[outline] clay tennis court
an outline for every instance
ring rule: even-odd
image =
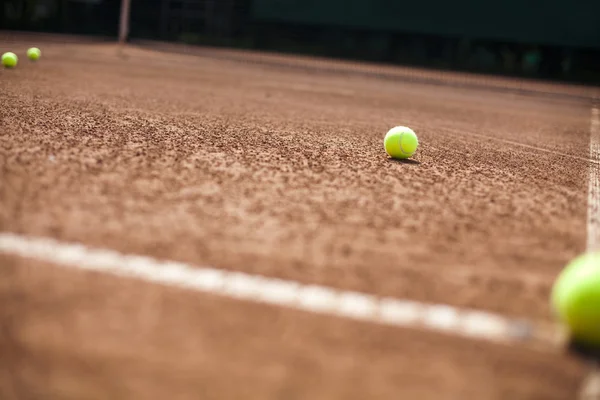
[[[45,238],[133,255],[373,295],[482,311],[541,324],[553,322],[549,301],[552,282],[567,262],[586,249],[588,238],[588,191],[590,171],[599,162],[589,158],[594,89],[485,77],[277,56],[140,43],[122,47],[108,42],[2,33],[2,51],[21,51],[19,69],[0,71],[0,231],[24,238]],[[558,348],[474,340],[435,330],[389,326],[248,301],[77,268],[65,268],[59,263],[26,256],[25,251],[0,253],[0,398],[14,399],[574,399],[588,369],[584,362]],[[408,125],[418,133],[421,146],[410,162],[391,161],[381,145],[386,131],[395,125]],[[33,64],[21,55],[33,43],[42,49],[43,59]]]

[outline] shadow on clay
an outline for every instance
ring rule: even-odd
[[[419,165],[422,163],[418,161],[413,159],[400,159],[388,158],[388,162],[398,163],[400,164]]]

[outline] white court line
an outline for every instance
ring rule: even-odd
[[[587,250],[590,251],[600,250],[600,170],[597,164],[590,164],[589,180],[588,201],[587,232]],[[592,107],[590,126],[590,151],[589,155],[591,160],[600,161],[600,113],[598,107]]]
[[[596,251],[600,250],[600,169],[597,164],[591,163],[589,174],[588,205],[587,228],[587,244],[586,248],[588,252]],[[600,368],[596,362],[591,367],[587,377],[583,383],[579,395],[579,400],[600,400]],[[591,110],[590,129],[590,150],[589,155],[591,160],[600,160],[600,113],[597,106],[593,106]]]
[[[464,136],[474,137],[507,144],[519,147],[553,155],[568,159],[577,160],[596,165],[600,165],[600,159],[597,157],[594,158],[591,153],[589,158],[578,156],[557,151],[538,146],[530,145],[513,140],[507,139],[500,137],[477,133],[468,131],[464,131],[456,129],[443,128],[439,131],[448,132],[455,134],[460,134]]]
[[[549,327],[525,321],[512,320],[496,314],[437,304],[428,304],[393,298],[383,298],[372,295],[289,281],[169,261],[161,261],[154,258],[122,254],[111,250],[89,248],[81,244],[69,244],[46,238],[27,237],[8,233],[0,233],[0,252],[56,264],[64,267],[105,273],[237,299],[296,309],[309,312],[393,326],[423,329],[488,341],[506,343],[516,342],[529,346],[556,344],[562,339],[561,333]]]

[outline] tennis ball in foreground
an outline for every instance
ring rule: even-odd
[[[33,61],[34,61],[38,60],[41,56],[41,52],[39,48],[31,47],[33,48],[28,49],[27,54],[28,58]]]
[[[388,131],[384,139],[384,147],[387,154],[393,158],[404,159],[411,157],[415,152],[418,146],[418,139],[414,131],[407,127],[401,126],[397,126]]]
[[[571,261],[560,274],[554,284],[551,295],[551,301],[555,312],[559,318],[567,327],[573,340],[583,344],[600,347],[600,252],[583,254]]]
[[[16,66],[18,62],[18,58],[15,53],[9,52],[7,52],[2,55],[1,61],[3,66],[7,68],[12,68]]]

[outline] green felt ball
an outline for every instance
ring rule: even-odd
[[[600,252],[583,254],[571,261],[559,275],[556,280],[552,289],[551,300],[553,310],[568,329],[572,338],[576,341],[593,346],[600,346]]]
[[[18,62],[18,58],[15,53],[9,52],[7,52],[2,55],[1,61],[3,66],[7,68],[15,68]]]
[[[408,127],[398,126],[389,130],[385,136],[384,141],[384,148],[387,154],[393,158],[404,159],[411,157],[415,152],[418,146],[418,139],[414,131]]]
[[[29,48],[27,52],[27,55],[30,60],[34,61],[38,60],[41,56],[41,52],[39,48],[33,47],[31,48]]]

